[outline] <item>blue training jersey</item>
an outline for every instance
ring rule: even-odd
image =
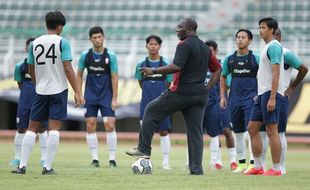
[[[229,98],[229,104],[232,106],[240,106],[249,104],[253,101],[253,97],[257,95],[257,81],[256,77],[258,69],[259,63],[259,55],[249,50],[249,54],[245,55],[237,55],[237,52],[227,56],[223,62],[223,69],[221,75],[224,76],[231,74],[231,84]]]
[[[166,83],[168,83],[172,82],[172,78],[173,78],[171,74],[164,75],[160,74],[155,74],[151,76],[146,76],[146,77],[141,75],[139,68],[144,67],[156,67],[165,66],[169,64],[168,60],[161,57],[160,60],[151,60],[147,58],[142,61],[139,62],[136,67],[135,78],[140,81],[142,81],[142,97],[140,105],[140,118],[142,119],[146,105],[151,101],[158,97],[161,93],[167,89]]]
[[[87,104],[98,104],[110,108],[113,94],[111,80],[111,73],[118,73],[118,66],[117,59],[115,53],[105,48],[103,53],[97,53],[90,49],[82,53],[79,60],[79,64],[78,69],[81,71],[86,68],[88,73],[87,74],[84,96]]]

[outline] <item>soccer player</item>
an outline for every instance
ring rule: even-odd
[[[14,72],[14,80],[17,81],[20,90],[20,94],[18,104],[16,123],[17,131],[15,135],[14,141],[15,149],[15,155],[14,159],[10,161],[10,165],[18,166],[20,163],[22,143],[24,137],[28,127],[31,108],[35,95],[35,86],[31,79],[28,67],[27,58],[22,61],[16,64]],[[44,163],[46,158],[46,153],[47,133],[46,129],[47,125],[46,121],[42,123],[41,128],[39,132],[39,138],[41,153],[41,158],[40,163],[42,167]],[[29,46],[35,38],[29,38],[26,42],[25,51],[28,52]]]
[[[234,144],[234,139],[230,127],[230,119],[229,112],[228,108],[222,109],[220,107],[220,86],[219,81],[212,87],[209,93],[208,101],[205,112],[203,125],[211,139],[210,142],[211,162],[210,164],[211,168],[219,169],[223,168],[222,164],[221,155],[221,145],[218,134],[219,135],[223,133],[225,137],[230,161],[230,166],[231,170],[235,170],[237,168],[236,159],[236,152]],[[218,53],[218,46],[216,42],[211,40],[205,42],[210,49],[213,55],[216,57]],[[209,70],[207,76],[205,83],[207,83],[211,76]],[[230,80],[227,80],[227,85],[230,86]],[[222,62],[218,60],[220,63]]]
[[[285,98],[284,96],[285,88],[284,72],[283,49],[280,43],[274,39],[274,34],[278,27],[278,22],[270,17],[260,19],[259,24],[259,32],[261,37],[265,42],[266,44],[261,53],[258,74],[257,72],[258,88],[258,94],[255,98],[255,102],[252,110],[251,117],[248,128],[251,140],[254,158],[254,167],[244,174],[248,175],[258,175],[263,174],[269,176],[280,176],[281,174],[280,160],[281,150],[281,145],[278,131],[278,127],[281,105]],[[271,153],[272,157],[272,168],[265,172],[262,166],[262,143],[259,131],[263,123],[265,124],[267,133],[270,140]]]
[[[288,102],[290,97],[294,92],[295,88],[299,85],[306,75],[308,71],[308,69],[302,62],[299,57],[290,50],[284,47],[283,46],[284,62],[284,73],[285,87],[286,89],[284,93],[285,97],[284,101],[281,104],[280,113],[280,117],[278,125],[278,130],[279,136],[281,143],[281,148],[280,167],[282,175],[286,173],[285,163],[287,148],[287,143],[285,135],[287,123],[288,113]],[[266,154],[268,146],[268,140],[266,131],[266,127],[261,127],[260,133],[262,140],[262,154],[263,168],[266,169]],[[274,38],[281,43],[282,39],[281,31],[279,28],[275,31]],[[291,76],[293,69],[299,70],[295,79],[291,84],[290,82]]]
[[[139,84],[142,90],[142,97],[140,105],[140,124],[142,127],[142,121],[144,113],[145,108],[147,104],[159,96],[163,92],[169,88],[172,81],[172,74],[167,74],[141,75],[140,68],[143,67],[158,67],[165,66],[169,64],[168,60],[159,55],[159,51],[161,47],[162,40],[159,36],[155,35],[151,35],[146,38],[146,47],[148,51],[148,56],[142,61],[137,64],[136,68],[135,77],[139,82]],[[157,129],[160,135],[160,144],[163,155],[163,160],[162,165],[163,169],[171,169],[169,162],[169,157],[171,146],[169,135],[169,131],[171,127],[170,117],[166,117],[159,125]]]
[[[236,149],[239,162],[237,169],[232,172],[235,173],[242,173],[247,170],[253,167],[254,162],[251,153],[251,148],[250,151],[250,163],[247,167],[246,162],[246,151],[245,136],[247,131],[247,127],[250,117],[251,109],[253,105],[253,97],[255,97],[257,93],[257,82],[256,78],[258,67],[259,60],[259,56],[251,50],[249,48],[250,43],[252,42],[253,36],[251,31],[247,29],[240,29],[235,33],[236,42],[238,49],[232,54],[226,57],[223,63],[223,69],[220,80],[220,86],[221,100],[220,105],[223,109],[227,107],[226,90],[227,92],[226,78],[230,73],[232,77],[229,96],[229,103],[231,114],[231,121],[233,126],[233,130],[236,135]]]
[[[59,131],[61,127],[61,122],[67,119],[67,99],[68,93],[67,78],[74,92],[75,103],[77,107],[83,103],[83,98],[77,86],[74,71],[71,64],[72,59],[69,41],[61,37],[60,35],[66,22],[64,15],[58,11],[53,11],[46,13],[45,18],[47,30],[47,34],[41,36],[33,41],[29,48],[28,61],[31,78],[36,86],[36,95],[33,102],[30,117],[29,127],[24,137],[22,145],[21,160],[19,166],[11,173],[21,174],[25,174],[28,160],[35,142],[36,134],[41,128],[41,122],[47,120],[48,120],[49,133],[47,141],[47,149],[46,160],[43,167],[42,175],[51,175],[56,173],[51,166],[57,151],[59,142]]]
[[[176,29],[177,35],[180,41],[177,46],[173,63],[157,68],[141,68],[141,73],[145,75],[160,74],[167,74],[174,73],[173,85],[170,90],[163,93],[157,98],[147,105],[144,113],[143,122],[140,130],[138,147],[130,150],[126,151],[127,155],[150,158],[151,153],[151,144],[154,133],[159,123],[169,115],[177,111],[181,111],[186,125],[188,142],[189,169],[191,175],[203,175],[202,161],[203,149],[203,133],[202,126],[204,111],[207,101],[207,92],[218,79],[221,70],[221,66],[204,42],[196,36],[196,30],[198,26],[195,20],[187,18],[180,20]],[[208,68],[213,73],[207,87],[203,84]]]
[[[115,157],[117,142],[117,137],[115,129],[115,110],[117,106],[118,76],[118,65],[115,53],[103,46],[105,37],[103,29],[98,26],[94,26],[89,31],[89,38],[93,46],[93,47],[83,52],[80,57],[79,62],[77,76],[77,81],[80,91],[82,91],[83,78],[83,74],[85,67],[87,70],[87,74],[85,88],[85,110],[86,108],[85,116],[87,127],[87,131],[86,138],[89,149],[91,153],[92,159],[90,166],[95,167],[100,167],[98,153],[98,139],[96,134],[98,110],[100,110],[106,132],[106,140],[109,152],[109,167],[116,167]]]

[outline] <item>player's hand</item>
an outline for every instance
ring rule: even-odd
[[[276,106],[276,102],[275,98],[270,98],[267,104],[267,111],[271,112],[275,110]]]
[[[222,109],[226,109],[227,105],[227,101],[226,97],[222,98],[220,100],[220,106]]]
[[[115,111],[118,105],[117,106],[117,102],[116,98],[112,98],[111,107],[113,111]]]
[[[290,99],[291,95],[293,94],[294,90],[290,85],[285,91],[284,94],[286,96]]]
[[[141,67],[140,70],[141,74],[144,75],[150,75],[154,74],[152,68],[146,67]]]
[[[76,94],[74,95],[75,103],[75,107],[80,107],[78,106],[84,105],[85,101],[82,95],[80,94]]]

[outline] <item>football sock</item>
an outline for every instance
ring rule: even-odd
[[[23,166],[27,166],[27,164],[30,154],[35,143],[36,135],[37,134],[33,132],[28,130],[25,134],[24,138],[23,139],[21,154],[21,158],[19,168],[22,168]]]
[[[237,155],[235,147],[232,148],[228,148],[228,156],[229,154],[230,163],[235,162],[236,162],[236,153]]]
[[[214,137],[211,137],[210,140],[210,156],[211,158],[210,157],[211,164],[215,164],[216,163],[219,150],[219,140],[218,136]]]
[[[260,169],[262,166],[262,157],[254,157],[254,168],[256,169]]]
[[[165,164],[169,165],[169,157],[171,146],[169,135],[165,135],[167,136],[160,136],[160,145],[163,156],[163,164]]]
[[[267,132],[265,132],[261,131],[260,134],[260,135],[262,142],[262,164],[265,171],[266,169],[266,156],[268,148],[268,139]]]
[[[15,153],[15,157],[13,158],[20,160],[21,158],[21,152],[23,139],[25,135],[25,133],[18,133],[16,130],[15,139],[14,137]]]
[[[92,134],[87,133],[86,136],[87,143],[92,156],[92,159],[95,160],[99,160],[98,155],[98,142],[97,135],[96,133],[92,133]]]
[[[242,160],[246,158],[246,151],[245,136],[245,132],[241,132],[243,133],[236,133],[236,148],[237,156],[240,164],[240,160]]]
[[[222,150],[220,146],[219,148],[217,156],[217,160],[216,163],[218,163],[222,165],[222,158],[221,160],[222,156]]]
[[[281,171],[284,173],[286,173],[285,168],[285,164],[287,149],[287,141],[285,135],[285,134],[286,133],[283,132],[279,133],[279,135],[281,143],[281,155],[280,159]]]
[[[115,156],[117,144],[117,137],[115,129],[113,132],[107,132],[106,135],[106,142],[108,146],[109,154],[109,160],[115,160]]]
[[[246,132],[246,137],[248,140],[248,146],[249,150],[250,160],[252,162],[254,162],[254,159],[252,149],[250,136],[248,132]]]
[[[38,134],[39,138],[40,147],[41,153],[41,160],[46,160],[47,148],[47,140],[48,134],[47,136],[47,131],[42,132],[44,133],[40,133]]]
[[[46,162],[44,163],[44,167],[48,170],[52,169],[51,168],[51,166],[57,151],[59,143],[60,132],[56,130],[52,130],[48,132],[50,133],[49,134],[47,140],[47,149]]]

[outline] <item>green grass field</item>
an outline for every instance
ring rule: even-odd
[[[117,160],[118,168],[112,169],[108,167],[107,148],[105,142],[100,142],[100,152],[101,168],[88,168],[91,158],[85,141],[80,141],[74,142],[61,140],[58,152],[53,167],[58,174],[54,176],[42,176],[39,164],[39,147],[37,143],[33,150],[30,160],[26,175],[14,175],[9,172],[14,168],[8,165],[9,161],[13,156],[13,140],[0,140],[0,189],[12,189],[16,190],[55,189],[59,190],[68,189],[81,189],[85,190],[92,189],[108,190],[115,189],[137,190],[148,189],[174,189],[178,190],[183,189],[190,190],[206,189],[215,190],[226,190],[230,189],[237,190],[247,189],[256,190],[299,189],[309,189],[310,169],[309,159],[310,157],[310,150],[306,147],[289,147],[287,159],[287,175],[280,177],[248,176],[232,174],[229,168],[226,148],[222,150],[224,169],[221,171],[213,171],[208,168],[209,162],[209,150],[207,146],[204,151],[204,163],[203,161],[205,175],[201,176],[191,176],[185,167],[186,155],[186,146],[173,144],[171,152],[171,164],[172,170],[165,170],[161,169],[161,154],[159,146],[157,143],[153,146],[152,159],[154,169],[152,175],[135,175],[132,173],[131,166],[135,158],[125,155],[124,151],[129,148],[135,145],[127,142],[119,142],[117,154]]]

